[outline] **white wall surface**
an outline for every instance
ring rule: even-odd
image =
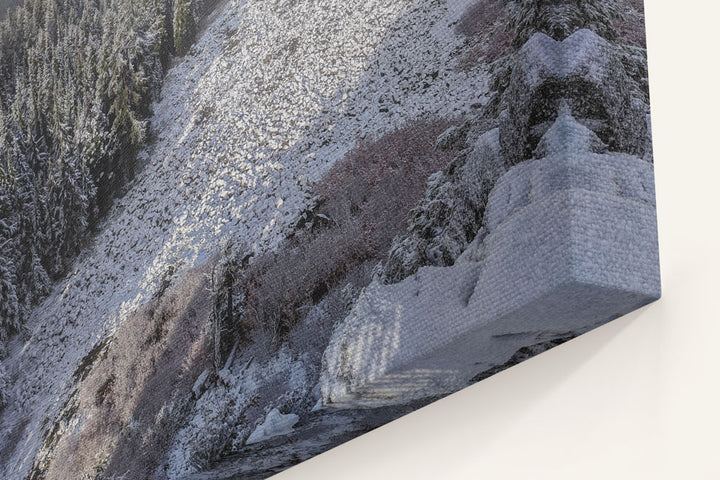
[[[719,5],[708,0],[646,0],[661,258],[664,295],[660,301],[311,460],[276,477],[283,480],[364,479],[694,479],[720,479],[720,201],[720,101]]]

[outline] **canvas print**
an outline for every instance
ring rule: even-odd
[[[660,286],[643,1],[633,0],[3,0],[0,4],[0,478],[12,480],[263,479],[558,345],[659,298]]]

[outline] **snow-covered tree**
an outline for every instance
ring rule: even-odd
[[[514,43],[518,47],[525,43],[535,32],[542,32],[557,40],[562,40],[578,29],[587,28],[610,40],[614,40],[617,34],[613,26],[613,21],[619,18],[622,12],[617,0],[586,1],[582,0],[517,0],[511,4],[511,25],[516,31],[517,35]]]
[[[18,231],[17,217],[14,213],[13,183],[14,175],[10,163],[0,166],[0,342],[19,329],[21,318],[21,309],[19,299],[16,291],[17,285],[14,260],[17,254],[15,238]]]
[[[174,42],[175,50],[178,55],[185,55],[194,41],[197,30],[197,18],[191,0],[176,0],[174,10],[174,19],[173,23],[174,37]]]
[[[8,399],[7,393],[9,389],[9,384],[4,368],[0,362],[0,411],[6,406]]]
[[[194,38],[197,21],[198,0],[184,0],[173,6],[173,0],[114,0],[110,2],[87,0],[27,0],[0,21],[0,183],[3,187],[0,209],[0,286],[0,326],[3,336],[20,325],[26,312],[49,288],[51,281],[64,273],[91,228],[111,206],[113,199],[134,174],[136,154],[146,143],[151,101],[158,92],[176,40],[186,51]],[[175,36],[174,24],[178,25],[179,36]],[[3,229],[2,224],[13,226]]]
[[[16,290],[15,266],[12,258],[16,253],[13,242],[14,225],[8,224],[8,220],[0,219],[0,342],[9,336],[20,328],[21,314],[20,302]]]

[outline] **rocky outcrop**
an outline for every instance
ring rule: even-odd
[[[453,19],[444,2],[404,0],[271,2],[255,0],[222,3],[190,53],[169,69],[159,101],[153,107],[153,147],[140,154],[143,167],[122,199],[118,200],[92,242],[63,281],[57,283],[47,301],[35,310],[26,335],[1,363],[12,380],[13,397],[0,417],[0,432],[16,431],[18,412],[26,416],[24,441],[12,441],[13,435],[0,435],[0,478],[26,477],[56,420],[62,416],[62,406],[78,385],[72,374],[95,345],[126,323],[129,316],[167,286],[165,279],[175,284],[193,268],[207,263],[229,238],[258,255],[273,250],[296,225],[299,214],[311,204],[310,188],[362,138],[377,139],[416,118],[448,118],[464,114],[486,93],[485,78],[478,66],[474,75],[452,70],[453,54],[463,43],[450,32]],[[181,454],[171,470],[177,472],[194,466],[194,454],[205,460],[223,449],[229,435],[242,441],[264,408],[279,399],[268,394],[250,415],[227,405],[243,405],[234,393],[209,386],[201,398],[218,398],[215,411],[199,401],[191,414],[208,421],[189,428],[186,437],[174,441]],[[261,371],[259,385],[274,382],[277,377]],[[134,379],[138,375],[118,373],[117,379]],[[217,419],[228,420],[230,428]]]
[[[382,273],[363,291],[344,323],[337,327],[325,355],[321,387],[325,404],[342,407],[396,404],[455,391],[485,372],[507,365],[525,346],[552,347],[557,340],[571,338],[660,297],[653,175],[647,108],[638,79],[640,69],[627,71],[627,49],[611,43],[614,36],[605,31],[571,28],[567,37],[539,26],[518,51],[509,56],[509,80],[492,103],[504,109],[494,121],[490,108],[460,128],[449,131],[438,139],[438,147],[464,141],[466,148],[448,168],[431,178],[425,199],[412,213],[407,233],[395,241]],[[569,2],[554,2],[562,13]],[[520,2],[526,9],[534,2]],[[592,11],[601,16],[603,8]]]
[[[500,178],[489,197],[482,229],[452,267],[422,267],[417,273],[396,284],[387,286],[376,280],[361,295],[342,327],[337,329],[325,355],[325,369],[321,381],[325,404],[339,406],[374,406],[398,403],[451,392],[464,386],[480,372],[505,363],[517,350],[540,341],[574,336],[656,299],[660,292],[652,165],[637,157],[620,153],[598,153],[604,146],[596,135],[574,119],[566,108],[542,138],[536,151],[543,156],[517,165]]]
[[[511,55],[512,65],[509,82],[490,104],[498,103],[504,107],[498,118],[492,118],[492,109],[488,108],[461,126],[451,129],[438,139],[437,146],[443,148],[460,143],[466,148],[445,170],[431,177],[425,198],[411,213],[407,233],[395,240],[382,272],[384,281],[395,283],[414,273],[422,266],[447,266],[452,264],[481,229],[488,195],[498,178],[512,166],[542,154],[539,142],[557,117],[560,107],[568,108],[576,120],[595,134],[598,144],[596,149],[631,154],[652,163],[652,151],[648,121],[649,106],[645,102],[647,69],[643,69],[644,57],[637,48],[614,45],[591,30],[581,29],[559,42],[542,33],[534,34],[519,51]]]
[[[3,364],[15,384],[7,407],[0,417],[0,476],[34,472],[54,478],[78,478],[80,470],[148,479],[155,471],[174,479],[212,464],[219,456],[235,452],[242,467],[226,477],[263,478],[476,380],[559,343],[657,296],[652,169],[645,116],[647,99],[643,50],[615,45],[605,23],[589,17],[603,11],[587,2],[512,2],[516,5],[560,5],[581,21],[553,20],[543,28],[545,17],[527,16],[515,52],[497,62],[495,91],[488,107],[486,64],[454,69],[467,45],[450,33],[460,14],[442,2],[402,0],[362,2],[322,1],[306,2],[231,2],[220,11],[192,53],[170,70],[153,122],[158,142],[142,156],[147,165],[111,213],[91,247],[35,315],[25,346],[19,339]],[[210,344],[194,345],[206,339],[209,304],[168,318],[160,308],[136,315],[141,305],[167,300],[179,283],[231,238],[248,246],[243,262],[273,250],[293,231],[319,233],[338,219],[312,208],[311,186],[360,139],[371,141],[414,119],[430,117],[462,121],[437,139],[437,148],[460,153],[446,169],[434,175],[403,236],[397,238],[379,277],[363,290],[377,256],[362,265],[362,282],[313,292],[285,346],[258,335],[220,370],[210,374]],[[584,48],[571,66],[551,55],[572,52],[571,44]],[[321,408],[326,405],[353,407],[339,412]],[[283,294],[287,284],[271,284]],[[354,408],[381,405],[380,411]],[[201,288],[197,301],[209,301]],[[213,473],[192,478],[221,478]],[[345,318],[331,333],[335,319]]]
[[[568,103],[575,117],[598,135],[612,151],[630,153],[642,157],[646,146],[647,128],[645,118],[648,108],[638,99],[633,98],[632,80],[625,71],[618,49],[590,30],[579,30],[562,42],[558,42],[540,33],[534,35],[520,50],[509,86],[505,93],[507,111],[501,118],[500,126],[501,132],[500,139],[504,161],[510,166],[531,158],[537,143],[557,115],[557,108],[561,101]]]
[[[526,42],[536,33],[542,33],[556,40],[562,40],[578,30],[585,29],[594,31],[599,35],[611,41],[617,38],[618,34],[613,25],[614,21],[622,16],[620,0],[585,1],[569,0],[516,0],[510,4],[511,16],[511,24],[516,31],[515,45],[520,46]]]

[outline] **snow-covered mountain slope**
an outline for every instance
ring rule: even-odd
[[[608,153],[595,133],[576,121],[566,103],[536,149],[538,158],[516,164],[494,184],[484,215],[484,228],[451,267],[427,266],[400,282],[388,285],[376,280],[362,292],[344,323],[337,326],[325,355],[321,386],[325,405],[373,406],[399,404],[456,391],[471,383],[478,372],[494,369],[525,347],[551,340],[578,336],[595,327],[657,299],[660,291],[653,175],[652,163],[626,153]],[[497,143],[497,129],[479,138],[478,143]],[[588,30],[573,35],[592,34]]]
[[[471,105],[485,102],[487,75],[481,70],[455,70],[455,59],[463,41],[451,29],[469,1],[418,0],[364,1],[232,0],[223,5],[191,51],[168,74],[152,120],[155,142],[142,156],[144,165],[124,197],[115,204],[92,244],[77,261],[71,272],[35,311],[26,335],[10,344],[10,354],[2,364],[14,384],[0,422],[0,478],[24,478],[65,400],[74,388],[72,374],[86,354],[156,292],[165,277],[175,278],[191,267],[204,263],[229,236],[256,253],[276,246],[307,202],[309,187],[360,138],[380,135],[418,116],[455,117],[467,112]]]

